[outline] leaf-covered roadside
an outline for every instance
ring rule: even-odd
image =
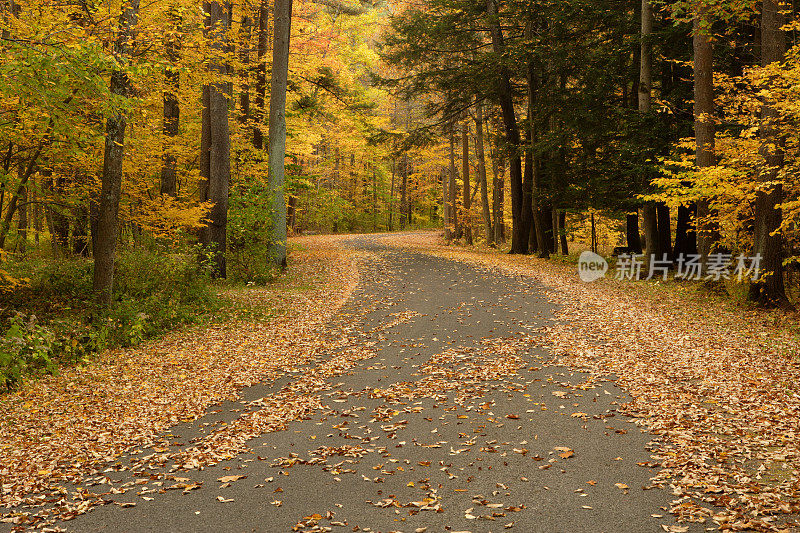
[[[443,246],[436,233],[420,233],[413,236],[387,237],[382,242],[534,278],[550,288],[549,298],[560,306],[558,313],[561,323],[546,330],[545,340],[564,363],[590,372],[594,376],[614,374],[634,399],[624,410],[657,436],[651,450],[659,470],[653,481],[672,490],[675,497],[671,512],[685,521],[704,522],[724,530],[787,531],[786,521],[797,521],[800,505],[800,339],[789,332],[771,327],[759,311],[733,310],[722,303],[711,301],[664,291],[648,291],[634,285],[605,281],[594,284],[582,284],[572,266],[559,266],[543,260]]]
[[[15,393],[0,397],[0,507],[16,508],[22,504],[42,503],[58,494],[62,485],[83,480],[133,445],[144,446],[157,440],[158,433],[178,422],[198,418],[209,405],[235,398],[239,389],[301,365],[312,354],[321,325],[337,311],[357,283],[356,257],[339,247],[331,237],[294,239],[296,247],[289,271],[282,280],[267,288],[250,288],[228,294],[250,309],[275,309],[275,316],[259,321],[226,320],[211,327],[175,334],[160,342],[135,349],[108,351],[91,363],[39,381]]]

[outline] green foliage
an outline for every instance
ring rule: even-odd
[[[40,373],[55,373],[57,367],[53,360],[54,354],[59,344],[52,330],[38,323],[35,314],[27,317],[21,314],[17,314],[9,320],[10,325],[0,337],[0,390],[9,389],[18,383],[26,375]]]
[[[7,264],[13,274],[24,273],[31,281],[24,289],[1,295],[0,303],[0,317],[3,321],[0,331],[0,390],[14,388],[27,376],[55,372],[59,365],[75,364],[107,348],[133,346],[183,324],[198,322],[221,305],[213,290],[207,270],[202,267],[196,248],[184,246],[176,249],[153,242],[121,252],[117,260],[115,291],[112,306],[101,310],[96,307],[91,289],[92,277],[91,261],[79,258],[53,259],[36,256]]]
[[[238,183],[230,199],[228,218],[228,234],[227,269],[228,279],[235,282],[263,285],[273,281],[279,272],[268,258],[270,244],[272,236],[269,229],[271,194],[267,187],[261,180],[242,176],[243,181]]]

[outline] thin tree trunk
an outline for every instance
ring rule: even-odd
[[[393,217],[394,197],[396,174],[396,166],[394,158],[391,159],[391,176],[390,193],[388,209],[388,231],[393,231]],[[445,223],[445,228],[446,238],[450,238],[447,235],[447,224],[446,220],[447,198],[446,189],[444,189]]]
[[[271,215],[272,243],[270,247],[270,261],[281,268],[286,268],[286,207],[284,195],[284,167],[286,132],[286,120],[285,113],[288,76],[292,7],[292,0],[275,0],[273,60],[270,90],[269,142],[269,170],[268,185],[272,196],[270,213]]]
[[[449,208],[452,230],[452,237],[457,240],[460,236],[458,228],[457,197],[456,177],[457,173],[455,162],[455,137],[454,126],[451,125],[450,135],[449,168],[449,176],[448,199]]]
[[[473,244],[471,209],[470,178],[469,143],[469,123],[465,120],[462,125],[462,170],[463,192],[464,215],[462,224],[464,228],[464,235],[468,246]]]
[[[486,166],[484,140],[483,117],[483,103],[480,99],[476,99],[476,114],[475,118],[476,130],[476,155],[478,162],[478,169],[481,191],[482,212],[484,223],[487,244],[491,245],[494,239],[491,216],[488,194],[488,187]]]
[[[561,248],[561,253],[565,256],[569,254],[569,250],[567,238],[566,233],[566,211],[562,209],[559,213],[559,232]]]
[[[166,89],[163,95],[163,134],[167,137],[165,144],[167,144],[163,158],[160,191],[162,195],[177,196],[177,158],[173,151],[172,140],[179,134],[180,116],[180,107],[177,95],[180,87],[180,77],[178,66],[181,45],[180,32],[181,19],[179,15],[173,14],[174,20],[173,33],[166,35],[166,55],[169,65],[164,68],[164,72]]]
[[[671,253],[672,249],[671,238],[671,224],[669,207],[663,203],[656,203],[657,232],[658,247],[661,254],[667,254],[667,260],[671,260]],[[659,255],[658,259],[662,260],[662,255]]]
[[[94,258],[93,289],[100,304],[106,306],[110,304],[112,300],[118,227],[118,215],[122,184],[125,132],[127,123],[126,116],[119,111],[107,118],[104,158],[102,173],[100,198],[97,202],[94,216],[97,234],[94,238]],[[134,30],[138,20],[139,0],[131,0],[123,6],[119,21],[119,33],[114,46],[115,56],[122,62],[129,56],[134,37]],[[123,69],[113,69],[111,77],[111,93],[127,99],[130,92],[130,82]]]
[[[407,221],[405,214],[407,212],[408,198],[408,156],[404,152],[401,162],[401,174],[402,178],[401,185],[400,211],[401,215],[400,220],[400,228],[405,229]]]
[[[239,99],[240,107],[238,119],[240,123],[246,124],[250,119],[250,48],[253,25],[249,7],[246,2],[243,7],[245,11],[242,16],[239,33],[240,48],[239,53],[239,58],[242,65],[241,71],[239,75],[240,79],[240,92]]]
[[[216,81],[203,87],[204,105],[201,138],[201,177],[205,178],[205,199],[213,204],[208,217],[208,223],[201,232],[201,241],[204,246],[204,252],[212,261],[214,265],[213,276],[226,278],[226,259],[228,200],[230,180],[230,142],[228,116],[229,109],[227,96],[228,84],[221,81]],[[206,37],[210,39],[211,47],[219,52],[227,51],[226,34],[230,27],[229,4],[216,1],[204,1],[204,9],[206,13],[205,28]],[[210,63],[207,68],[213,73],[224,75],[228,74],[228,66],[224,64]]]
[[[18,221],[17,230],[21,245],[21,250],[24,254],[27,248],[28,226],[29,226],[28,213],[28,199],[29,197],[27,184],[26,186],[22,187],[19,198],[18,217]]]
[[[266,95],[266,56],[269,39],[269,0],[261,0],[259,6],[257,45],[257,62],[255,88],[255,104],[253,132],[253,146],[260,151],[264,147],[263,138],[263,124],[265,115]]]
[[[506,142],[509,152],[512,212],[512,242],[511,253],[523,253],[527,252],[528,235],[523,224],[523,216],[522,164],[519,149],[521,140],[514,107],[509,68],[502,62],[498,72],[498,94],[505,131]],[[501,62],[505,49],[503,35],[498,16],[496,0],[487,0],[487,9],[488,19],[494,52]]]
[[[701,169],[715,165],[715,126],[713,116],[714,108],[713,61],[713,47],[709,30],[704,23],[708,16],[708,7],[701,7],[695,18],[693,42],[694,56],[694,118],[696,145],[696,166]],[[718,235],[709,199],[705,198],[697,202],[697,241],[702,263],[705,264]]]
[[[749,287],[748,300],[772,306],[791,307],[786,293],[783,276],[783,240],[781,234],[777,232],[782,224],[782,212],[780,207],[783,197],[782,184],[778,181],[780,170],[784,163],[784,155],[778,133],[773,125],[779,113],[765,100],[761,112],[760,137],[762,141],[760,152],[765,161],[765,167],[760,174],[760,180],[765,183],[756,192],[754,219],[754,236],[753,255],[760,255],[763,275]],[[763,0],[761,31],[762,42],[761,51],[761,64],[764,66],[784,60],[786,48],[786,38],[782,28],[784,24],[783,7],[775,0]]]

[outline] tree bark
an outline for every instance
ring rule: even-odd
[[[695,17],[693,41],[694,59],[694,121],[696,145],[696,165],[699,169],[715,166],[715,125],[713,117],[714,108],[713,61],[713,46],[707,25],[708,11],[707,7],[701,7]],[[697,202],[697,238],[698,250],[702,258],[701,261],[705,264],[718,235],[709,199],[705,198]]]
[[[753,255],[760,254],[762,274],[759,279],[749,285],[748,299],[768,306],[791,307],[786,294],[783,276],[783,240],[781,234],[777,232],[782,224],[782,212],[780,207],[783,197],[782,184],[778,181],[780,170],[784,163],[784,154],[779,136],[773,123],[778,117],[778,113],[768,100],[762,104],[761,114],[760,137],[762,142],[760,153],[764,159],[765,166],[759,177],[764,184],[757,189],[754,213],[754,234]],[[783,30],[784,18],[781,12],[782,8],[776,0],[763,0],[762,7],[761,38],[761,66],[785,60],[786,38]]]
[[[639,218],[638,214],[626,214],[626,238],[627,246],[631,253],[638,254],[642,254],[642,246],[639,229]]]
[[[180,49],[181,45],[180,34],[180,17],[176,14],[174,18],[173,33],[166,35],[166,55],[169,65],[164,68],[164,72],[166,89],[163,95],[163,134],[167,137],[162,169],[160,191],[162,195],[177,196],[177,159],[173,151],[172,140],[179,134],[180,112],[180,107],[177,94],[180,87],[180,76],[177,66],[180,59]]]
[[[458,229],[457,196],[457,192],[456,181],[457,171],[455,163],[455,138],[454,127],[451,124],[449,152],[449,175],[448,198],[449,211],[452,230],[451,237],[456,240],[460,237]]]
[[[100,197],[96,204],[95,214],[97,235],[93,236],[94,246],[93,252],[94,256],[93,289],[101,306],[108,306],[112,300],[118,225],[118,215],[122,181],[125,135],[127,122],[124,113],[114,110],[107,119],[105,145]],[[131,0],[123,7],[119,22],[119,32],[114,47],[115,54],[119,61],[123,61],[129,56],[134,38],[134,31],[138,20],[139,0]],[[122,68],[114,68],[111,77],[111,93],[127,99],[130,92],[130,81]]]
[[[250,48],[253,22],[249,12],[249,7],[246,2],[243,7],[245,11],[242,16],[239,32],[240,49],[239,50],[239,59],[242,65],[242,68],[239,74],[240,82],[240,89],[239,102],[240,106],[238,119],[241,124],[246,124],[250,119]]]
[[[511,253],[527,253],[528,235],[523,221],[522,165],[521,158],[519,151],[521,140],[515,113],[509,69],[503,62],[498,70],[499,99],[505,131],[506,142],[509,153],[512,214],[512,240]],[[501,62],[505,48],[502,31],[499,21],[495,0],[487,0],[487,11],[493,48],[494,52]]]
[[[227,82],[216,81],[203,87],[204,105],[201,138],[201,177],[205,178],[204,195],[203,199],[212,203],[208,218],[208,224],[201,230],[201,242],[204,246],[204,252],[214,265],[213,276],[222,278],[226,277],[226,258],[228,202],[230,179],[230,143],[228,113]],[[220,53],[227,50],[226,34],[230,27],[229,4],[216,1],[204,1],[204,9],[206,13],[205,28],[206,37],[210,39],[212,48]],[[207,68],[213,73],[224,75],[228,73],[228,66],[224,64],[210,63]]]
[[[285,114],[290,44],[292,5],[292,0],[275,0],[273,59],[270,91],[269,144],[269,170],[268,183],[271,196],[271,222],[272,243],[270,247],[270,261],[282,269],[286,267],[286,207],[284,195],[284,167],[286,132],[286,119]]]
[[[655,203],[651,202],[646,202],[642,208],[642,214],[645,244],[648,258],[654,257],[655,259],[660,260],[663,252],[660,247],[660,240],[658,236],[657,211]]]
[[[473,245],[471,212],[470,177],[469,144],[469,124],[465,119],[462,125],[462,170],[463,192],[464,215],[462,224],[464,229],[464,234],[467,245]]]
[[[690,206],[678,206],[675,243],[672,256],[676,259],[683,255],[684,257],[697,253],[696,233],[692,227],[691,222],[696,213],[696,204],[691,204]]]
[[[670,213],[669,208],[665,203],[657,203],[656,206],[657,232],[657,236],[659,244],[659,250],[661,254],[666,254],[669,261],[672,258],[671,229]],[[658,259],[662,260],[662,255],[659,255]]]
[[[566,211],[562,209],[559,213],[559,231],[560,237],[561,251],[562,255],[569,255],[569,250],[566,233]]]
[[[483,218],[487,245],[491,245],[494,241],[494,237],[491,216],[488,193],[488,187],[486,167],[484,139],[483,116],[483,102],[478,98],[476,101],[476,114],[475,118],[476,130],[476,154],[478,162],[478,169],[481,191],[482,214]]]
[[[261,0],[259,6],[258,25],[257,48],[257,62],[255,88],[255,104],[253,132],[253,145],[257,150],[262,150],[264,146],[263,141],[263,124],[265,115],[266,95],[266,57],[269,39],[269,0]]]

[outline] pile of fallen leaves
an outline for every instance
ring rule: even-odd
[[[202,415],[208,406],[236,398],[239,389],[293,370],[307,362],[318,349],[321,326],[337,312],[357,284],[358,274],[354,253],[341,248],[336,237],[293,238],[294,250],[287,275],[274,285],[228,291],[227,295],[246,307],[272,310],[272,316],[259,321],[230,319],[208,326],[172,334],[168,338],[133,349],[108,351],[84,366],[64,371],[61,375],[40,380],[12,394],[0,395],[0,506],[12,509],[48,502],[65,493],[64,486],[97,474],[132,446],[146,447],[158,441],[160,432],[180,422],[193,420]],[[269,405],[241,423],[257,433],[270,424],[284,423],[277,418],[294,418],[317,406],[306,393],[293,405],[282,405],[283,415],[273,409],[269,417],[259,416],[269,412]],[[199,447],[196,455],[185,459],[190,462],[207,460]],[[240,437],[227,452],[236,453],[243,441]],[[10,513],[4,520],[17,521]]]
[[[548,298],[557,305],[558,324],[545,328],[543,340],[567,365],[590,372],[593,377],[613,374],[634,400],[623,408],[657,436],[651,451],[661,467],[653,481],[670,487],[676,497],[671,511],[682,520],[698,522],[714,521],[721,530],[785,531],[783,516],[800,514],[800,339],[793,333],[775,328],[764,313],[678,291],[644,285],[651,282],[623,283],[608,279],[592,284],[581,283],[574,267],[528,257],[476,251],[444,245],[438,234],[430,232],[384,237],[381,242],[534,279],[547,287]]]

